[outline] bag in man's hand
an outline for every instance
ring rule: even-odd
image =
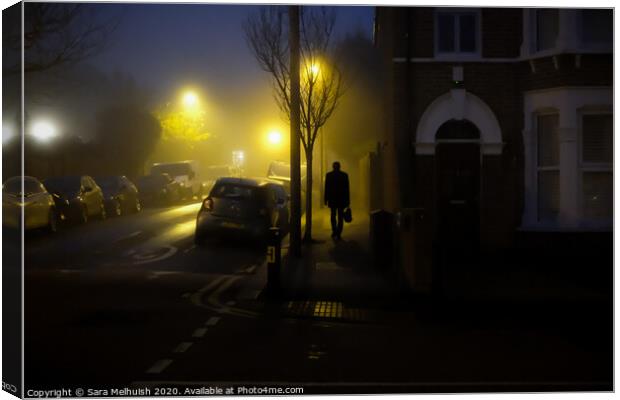
[[[344,221],[348,223],[351,223],[352,221],[352,212],[350,207],[348,207],[344,210],[343,217]]]

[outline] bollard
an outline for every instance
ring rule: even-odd
[[[269,231],[269,237],[267,251],[267,275],[268,273],[267,291],[270,296],[276,296],[279,294],[281,286],[281,233],[280,229],[276,227],[272,227]]]

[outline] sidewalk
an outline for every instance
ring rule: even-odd
[[[313,218],[313,245],[303,244],[301,259],[288,255],[288,236],[283,244],[283,253],[281,269],[281,292],[269,300],[266,294],[266,264],[252,280],[250,293],[263,292],[259,301],[243,302],[259,313],[271,302],[270,311],[277,302],[280,315],[307,318],[324,318],[349,321],[369,322],[406,321],[428,316],[447,319],[447,315],[498,319],[501,315],[530,314],[552,312],[559,315],[559,310],[570,309],[576,306],[593,307],[599,312],[605,312],[610,294],[566,279],[562,274],[552,270],[541,270],[520,260],[504,255],[497,259],[489,260],[473,268],[454,268],[444,277],[442,294],[420,295],[405,291],[393,272],[376,269],[372,266],[369,244],[369,221],[367,215],[355,214],[353,222],[345,225],[341,241],[332,240],[328,209],[315,210]]]
[[[282,262],[282,298],[286,300],[299,300],[339,302],[345,302],[350,305],[369,306],[385,302],[397,295],[397,290],[386,271],[375,270],[370,263],[369,234],[368,216],[361,214],[355,215],[352,223],[345,223],[341,240],[332,240],[329,209],[314,210],[313,223],[313,237],[315,243],[303,246],[302,258],[298,259],[286,254]]]

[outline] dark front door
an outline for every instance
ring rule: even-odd
[[[445,142],[438,145],[436,149],[436,165],[437,177],[438,235],[439,245],[443,252],[447,252],[448,258],[452,264],[471,261],[479,252],[479,218],[480,168],[480,147],[478,143],[455,143]]]

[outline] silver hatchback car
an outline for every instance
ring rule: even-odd
[[[199,245],[209,238],[217,238],[228,237],[235,238],[244,237],[261,242],[266,240],[271,227],[281,228],[283,237],[289,231],[289,218],[288,195],[282,183],[260,178],[255,179],[245,178],[225,177],[217,180],[210,192],[203,202],[196,221],[195,242]]]

